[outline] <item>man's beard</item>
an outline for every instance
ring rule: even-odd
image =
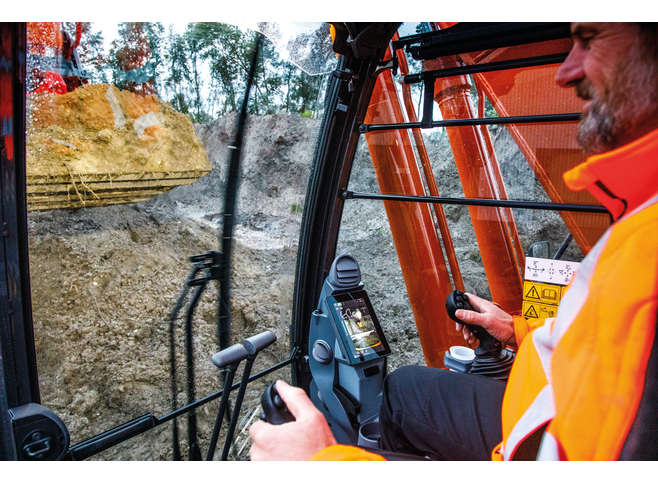
[[[602,93],[595,90],[586,78],[577,85],[576,92],[579,98],[592,100],[589,111],[583,113],[578,129],[577,141],[588,156],[603,153],[621,147],[624,143],[623,139],[650,116],[655,116],[658,105],[658,80],[655,62],[640,53],[637,47],[623,64],[619,65]]]

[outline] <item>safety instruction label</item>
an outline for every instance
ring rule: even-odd
[[[541,318],[556,317],[557,313],[558,306],[556,305],[545,304],[537,302],[524,301],[522,308],[522,315],[527,318]]]
[[[562,286],[538,283],[537,282],[525,281],[524,284],[524,292],[523,299],[530,302],[537,302],[558,305],[562,297]]]
[[[577,262],[557,260],[530,257],[526,257],[525,270],[524,278],[529,281],[563,285],[568,285],[580,264]]]

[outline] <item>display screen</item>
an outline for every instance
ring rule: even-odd
[[[390,354],[390,349],[365,291],[341,294],[328,298],[329,305],[333,310],[334,319],[347,349],[352,362],[358,362],[368,360],[383,355]]]

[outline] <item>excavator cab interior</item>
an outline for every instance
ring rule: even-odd
[[[585,159],[574,138],[582,101],[554,83],[555,72],[572,47],[569,22],[440,22],[363,22],[300,24],[255,23],[249,28],[207,23],[190,24],[188,37],[156,23],[125,23],[104,71],[96,69],[103,57],[92,53],[94,35],[88,23],[14,23],[0,24],[0,108],[3,236],[0,240],[0,460],[159,460],[248,459],[248,427],[259,415],[261,393],[278,378],[304,389],[326,418],[340,444],[376,445],[375,423],[385,374],[406,363],[446,368],[456,345],[469,349],[446,311],[446,299],[455,289],[488,298],[510,313],[534,318],[553,313],[574,269],[610,224],[610,214],[588,193],[568,191],[560,175]],[[234,71],[215,38],[242,49]],[[294,111],[284,94],[315,88]],[[269,68],[287,68],[279,83],[266,83]],[[204,119],[203,98],[223,115]],[[166,71],[186,52],[186,70]]]

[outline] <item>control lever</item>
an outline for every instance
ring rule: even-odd
[[[475,357],[473,364],[468,372],[472,374],[478,374],[500,380],[507,380],[515,357],[515,353],[508,349],[503,350],[502,343],[486,331],[483,327],[476,325],[468,324],[456,317],[455,313],[457,309],[469,310],[477,312],[473,307],[468,300],[468,296],[459,290],[455,290],[448,297],[446,301],[446,310],[451,319],[466,326],[479,341],[479,345],[474,349]]]
[[[237,421],[249,378],[253,363],[259,352],[276,341],[276,335],[270,331],[266,331],[244,340],[243,343],[244,348],[248,354],[241,382],[236,399],[235,405],[229,427],[221,459],[226,462],[237,423]]]
[[[206,459],[206,461],[212,461],[225,412],[227,406],[234,375],[241,361],[247,358],[249,354],[242,345],[238,343],[219,352],[212,356],[212,362],[220,369],[226,368],[227,375],[226,376],[220,404]]]
[[[448,297],[446,301],[446,309],[449,316],[456,322],[466,326],[480,343],[475,350],[475,356],[487,356],[502,352],[502,343],[489,334],[483,327],[476,325],[468,324],[455,316],[456,310],[460,309],[478,312],[473,307],[468,300],[468,296],[459,290],[454,290]]]
[[[276,383],[273,383],[265,390],[261,398],[261,402],[263,410],[260,415],[260,419],[271,424],[276,425],[284,424],[285,423],[295,421],[295,417],[291,414],[286,405],[280,397],[276,388]]]

